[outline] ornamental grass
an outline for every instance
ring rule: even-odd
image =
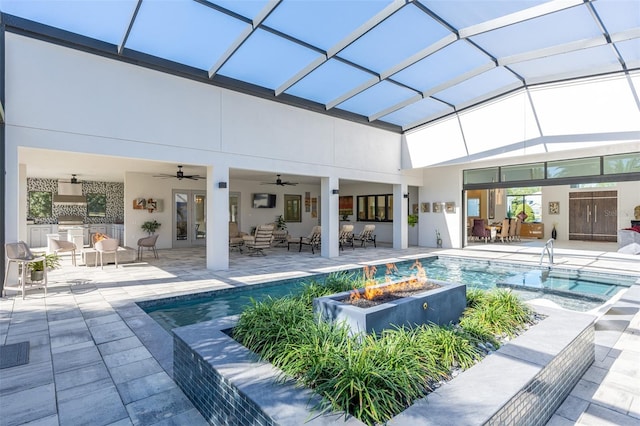
[[[293,377],[299,384],[310,388],[323,397],[323,405],[315,408],[322,411],[341,411],[354,416],[369,425],[384,423],[407,408],[415,401],[430,392],[433,386],[450,378],[453,371],[469,368],[486,354],[482,349],[487,342],[497,348],[501,336],[511,336],[531,322],[531,312],[519,299],[507,290],[482,291],[470,290],[467,294],[467,308],[458,325],[424,325],[412,328],[405,327],[386,330],[379,334],[350,336],[347,327],[316,320],[312,310],[313,298],[353,289],[355,283],[362,285],[363,281],[350,273],[331,274],[323,283],[315,281],[306,284],[300,295],[281,298],[269,298],[260,302],[253,302],[241,315],[233,333],[235,339],[283,371],[282,381]]]

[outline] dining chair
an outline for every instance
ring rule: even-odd
[[[487,223],[485,219],[474,219],[474,223],[472,231],[472,236],[480,239],[484,239],[485,243],[491,238],[491,231],[487,227]]]
[[[158,259],[158,253],[157,255],[156,245],[159,234],[155,234],[153,235],[141,238],[137,241],[137,245],[138,249],[137,257],[139,261],[142,260],[142,256],[143,254],[144,248],[148,248],[153,252],[155,259]]]
[[[2,296],[4,296],[7,288],[12,288],[12,286],[7,286],[10,268],[12,264],[18,265],[18,284],[17,288],[21,289],[22,295],[22,299],[25,299],[26,286],[44,288],[45,298],[47,291],[47,272],[45,256],[35,256],[31,251],[27,244],[23,241],[19,241],[15,243],[5,243],[5,250],[6,261],[5,270],[5,274],[2,292]],[[37,283],[31,282],[27,282],[26,278],[27,276],[26,272],[30,264],[36,262],[44,262],[43,275],[43,280]]]
[[[76,267],[76,251],[77,247],[76,244],[70,241],[51,239],[50,241],[51,249],[54,253],[58,254],[62,252],[71,252],[72,260],[72,265]]]
[[[520,221],[516,218],[511,218],[509,221],[509,240],[512,241],[516,241],[516,237],[517,223]]]
[[[508,218],[504,218],[502,222],[500,231],[496,235],[496,239],[499,237],[503,243],[508,242],[509,238],[509,228],[510,230],[509,224],[510,220]]]
[[[115,261],[115,266],[117,269],[118,265],[117,252],[119,245],[119,240],[108,238],[97,242],[94,247],[96,251],[95,264],[94,266],[97,267],[98,255],[100,258],[100,264],[102,270],[103,268],[103,255],[113,253]]]

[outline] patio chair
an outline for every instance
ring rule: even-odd
[[[354,225],[342,225],[339,236],[339,249],[344,250],[344,245],[351,245],[352,249],[354,249],[353,236],[354,238],[353,231]]]
[[[108,238],[99,241],[95,243],[94,249],[96,250],[95,263],[94,267],[97,267],[98,256],[100,259],[100,264],[102,270],[103,268],[103,255],[113,253],[114,255],[115,266],[117,269],[118,265],[117,252],[119,245],[119,240]]]
[[[476,238],[484,239],[485,243],[491,238],[491,231],[488,229],[486,229],[487,225],[485,219],[474,219],[474,224],[472,230],[472,236]]]
[[[142,260],[142,255],[145,248],[152,249],[155,259],[158,259],[157,251],[155,246],[159,235],[155,234],[147,237],[141,238],[137,241],[138,250],[137,257],[139,261]]]
[[[271,247],[271,243],[273,235],[274,226],[271,224],[267,225],[258,226],[255,232],[254,236],[243,236],[244,245],[247,249],[249,255],[255,255],[259,254],[264,256],[265,254],[263,250]]]
[[[311,246],[312,254],[315,254],[315,249],[320,247],[321,241],[321,226],[317,225],[312,228],[311,233],[306,237],[290,237],[287,242],[287,249],[289,250],[291,244],[299,244],[299,252],[301,252],[303,244]]]
[[[58,254],[62,252],[71,252],[72,260],[72,265],[76,267],[76,248],[77,250],[76,244],[70,241],[51,239],[50,241],[51,249],[54,253]]]
[[[366,248],[367,242],[373,242],[375,248],[377,247],[376,242],[376,237],[373,233],[375,230],[375,225],[371,224],[369,225],[365,225],[364,228],[360,234],[354,235],[353,239],[360,242],[360,246]]]
[[[11,286],[8,287],[7,284],[10,268],[12,264],[18,265],[18,286],[13,288],[21,288],[22,295],[22,299],[25,299],[26,286],[44,288],[45,298],[47,290],[47,272],[45,256],[35,256],[27,245],[23,240],[15,243],[6,243],[5,248],[6,262],[4,282],[2,292],[2,296],[4,296],[7,288],[12,288]],[[44,272],[42,281],[37,283],[26,281],[28,265],[32,263],[43,261],[45,266],[43,269]]]
[[[239,231],[238,224],[237,222],[229,222],[229,250],[236,249],[242,254],[242,246],[244,245],[244,241],[243,237],[248,235],[247,233]]]

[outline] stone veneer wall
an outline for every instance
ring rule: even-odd
[[[388,422],[389,426],[450,424],[452,418],[460,425],[508,424],[544,425],[594,360],[594,316],[535,305],[537,312],[548,315],[546,319],[457,377],[422,399]],[[280,371],[261,360],[222,331],[234,327],[236,316],[174,329],[174,380],[211,424],[324,425],[339,423],[343,425],[363,425],[358,420],[337,414],[319,416],[311,409],[317,400],[308,390],[296,388],[292,382],[276,383]]]
[[[58,216],[63,215],[82,216],[85,223],[89,224],[94,223],[122,223],[124,218],[124,183],[116,182],[82,181],[82,194],[106,194],[106,217],[87,217],[87,206],[63,205],[52,204],[52,217],[33,218],[35,224],[56,224]],[[58,193],[58,181],[54,179],[31,178],[27,178],[27,215],[29,210],[29,191],[40,191],[51,192],[53,195]]]

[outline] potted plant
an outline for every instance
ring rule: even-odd
[[[155,220],[152,221],[147,221],[142,224],[141,227],[144,231],[148,233],[149,236],[155,233],[155,231],[162,225]]]
[[[412,227],[416,227],[415,226],[418,222],[418,215],[416,214],[409,214],[408,217],[408,225]]]
[[[47,270],[51,270],[56,269],[60,267],[60,259],[59,255],[55,253],[47,254],[39,253],[41,254],[35,254],[36,257],[44,256],[45,259],[43,261],[33,262],[27,264],[27,268],[30,272],[30,277],[31,281],[42,281],[44,278],[44,268],[46,264]]]
[[[276,226],[278,230],[285,230],[287,229],[287,225],[282,215],[279,215],[276,220]]]

